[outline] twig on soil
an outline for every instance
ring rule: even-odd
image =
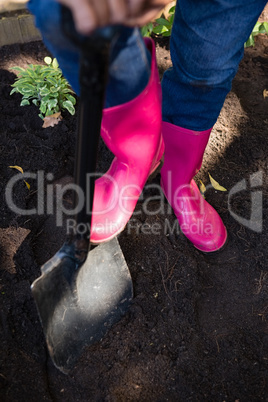
[[[163,272],[161,266],[161,264],[159,264],[160,274],[161,272],[162,281],[164,289],[164,290],[166,294],[170,300],[170,301],[172,300],[169,294],[168,293],[166,285],[165,281],[166,282],[166,280],[164,278]]]
[[[262,319],[262,321],[266,321],[266,317],[268,313],[268,305],[264,307],[261,312],[258,313],[258,317],[259,315]]]
[[[251,245],[250,244],[242,235],[241,237],[240,232],[244,232],[245,234],[245,230],[244,227],[241,226],[240,228],[236,233],[237,237],[244,241],[250,249]],[[246,251],[245,249],[244,251]]]
[[[256,282],[256,291],[254,293],[258,295],[261,291],[263,287],[264,283],[268,277],[268,272],[261,271],[260,276],[260,278],[255,280]]]
[[[34,237],[35,238],[39,237],[44,230],[45,229],[41,229]]]
[[[178,257],[173,265],[169,269],[169,262],[168,253],[163,249],[166,255],[166,271],[168,274],[166,278],[165,279],[164,274],[160,263],[159,266],[159,268],[161,275],[164,289],[166,294],[170,300],[171,302],[172,300],[172,299],[170,295],[173,291],[169,292],[166,285],[167,281],[169,281],[170,282],[173,275],[174,269],[176,265],[179,258],[180,257]],[[175,292],[178,292],[177,283],[181,284],[182,283],[178,280],[177,280],[174,285],[174,288]]]
[[[215,339],[215,340],[217,347],[218,354],[220,351],[220,349],[219,344],[216,336]]]
[[[216,334],[217,330],[214,330],[214,334],[215,340],[217,346],[217,350],[219,354],[220,352],[220,348],[218,340],[218,338],[222,338],[228,335],[228,333]]]
[[[29,131],[26,125],[24,123],[23,126],[27,133],[29,133]]]
[[[47,146],[43,144],[39,146],[32,146],[32,148],[46,148],[50,150],[53,150],[53,148]]]

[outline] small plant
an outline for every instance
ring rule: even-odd
[[[23,95],[20,106],[30,105],[30,100],[35,105],[39,107],[40,112],[39,116],[43,119],[48,116],[53,115],[65,109],[72,115],[76,114],[74,106],[77,100],[72,95],[73,92],[69,85],[67,80],[62,76],[62,72],[55,57],[53,60],[49,57],[44,58],[46,65],[35,65],[31,64],[25,69],[18,67],[13,67],[12,69],[18,72],[18,77],[12,86],[13,88],[9,95],[11,95],[16,92]]]
[[[168,17],[166,18],[162,16],[161,17],[156,19],[152,22],[149,22],[148,24],[141,28],[141,32],[144,37],[149,37],[153,33],[157,35],[160,35],[168,37],[172,34],[171,33],[174,17],[175,11],[175,6],[174,6],[169,9],[168,13]]]
[[[247,48],[248,47],[253,46],[255,45],[255,41],[254,37],[260,34],[268,34],[268,22],[257,22],[254,27],[252,32],[249,38],[246,42],[244,46]]]
[[[174,18],[175,12],[175,6],[174,6],[169,9],[168,14],[169,14],[167,18],[161,17],[156,19],[155,21],[155,25],[152,30],[154,34],[159,35],[165,36],[167,37],[171,36],[171,32]]]
[[[172,35],[171,34],[174,18],[176,5],[169,9],[168,13],[168,17],[166,18],[162,16],[149,23],[141,28],[141,32],[142,36],[147,37],[151,36],[152,33],[168,37]],[[246,48],[255,45],[255,41],[254,37],[260,34],[268,34],[268,22],[260,22],[258,21],[255,25],[249,39],[245,42],[244,47]]]
[[[142,27],[141,29],[141,33],[143,37],[150,37],[153,31],[153,24],[154,23],[150,22],[149,23]]]

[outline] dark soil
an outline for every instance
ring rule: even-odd
[[[263,90],[268,87],[268,37],[259,37],[254,48],[246,49],[244,58],[211,137],[198,178],[208,185],[208,172],[223,186],[227,188],[227,192],[216,191],[210,187],[205,197],[219,212],[228,230],[229,242],[224,250],[213,256],[207,256],[195,249],[185,237],[164,230],[169,221],[171,229],[175,219],[166,206],[166,212],[147,216],[141,211],[144,200],[140,200],[130,226],[120,235],[119,240],[133,279],[135,296],[130,310],[124,318],[110,330],[101,342],[87,349],[69,376],[62,374],[53,365],[47,351],[42,330],[29,286],[40,274],[40,266],[60,248],[64,241],[64,229],[55,227],[55,216],[47,214],[23,216],[11,211],[5,199],[6,184],[17,172],[8,166],[19,165],[27,172],[44,171],[46,184],[66,183],[71,180],[73,172],[76,118],[66,114],[63,122],[53,128],[43,129],[35,106],[19,107],[20,95],[9,95],[15,76],[9,69],[15,65],[25,66],[29,63],[42,63],[47,52],[41,42],[0,48],[0,148],[1,195],[0,216],[0,312],[1,324],[0,345],[0,397],[1,401],[181,401],[268,401],[268,330],[267,326],[268,294],[267,246],[268,242],[268,188],[267,175],[268,153],[268,100],[263,98]],[[27,180],[31,186],[29,191],[22,179],[14,186],[14,204],[26,210],[37,206],[37,181],[33,178]],[[157,49],[160,74],[171,64],[168,50],[162,44]],[[263,213],[257,218],[257,232],[238,222],[233,213],[248,220],[256,210]],[[100,168],[105,171],[113,157],[101,143],[100,152]],[[144,231],[156,223],[161,226],[160,232],[150,236]],[[245,179],[246,188],[238,191],[231,197],[233,186]],[[159,210],[159,200],[150,198],[151,210]],[[156,194],[151,190],[144,193],[148,198]],[[53,180],[47,177],[48,172],[53,174]],[[159,184],[159,174],[153,181]],[[258,224],[262,217],[262,229]]]

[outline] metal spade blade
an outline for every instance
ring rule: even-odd
[[[114,323],[118,322],[128,309],[133,296],[132,282],[128,268],[118,242],[116,238],[109,242],[101,245],[90,251],[84,264],[78,269],[72,245],[65,243],[61,249],[41,268],[42,274],[32,285],[32,292],[37,305],[50,355],[56,367],[66,374],[72,368],[85,347],[99,341],[111,327]]]

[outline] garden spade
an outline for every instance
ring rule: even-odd
[[[84,202],[83,208],[76,213],[76,227],[82,226],[87,229],[82,234],[77,230],[72,235],[67,237],[66,241],[59,251],[47,262],[41,268],[41,276],[32,283],[32,293],[35,300],[44,332],[49,353],[56,367],[66,374],[72,369],[84,348],[100,340],[114,323],[118,322],[122,316],[127,311],[133,296],[132,279],[117,239],[115,238],[90,250],[90,228],[88,224],[91,220],[94,191],[94,180],[89,180],[88,173],[91,178],[96,169],[96,161],[107,77],[109,58],[109,47],[113,34],[113,30],[107,27],[92,37],[82,39],[77,35],[81,50],[80,73],[80,85],[81,91],[80,98],[76,152],[75,183],[84,195],[90,187],[88,205]],[[79,205],[77,192],[75,192],[75,205]],[[65,8],[67,19],[70,23],[70,16]],[[74,29],[72,23],[70,30]]]

